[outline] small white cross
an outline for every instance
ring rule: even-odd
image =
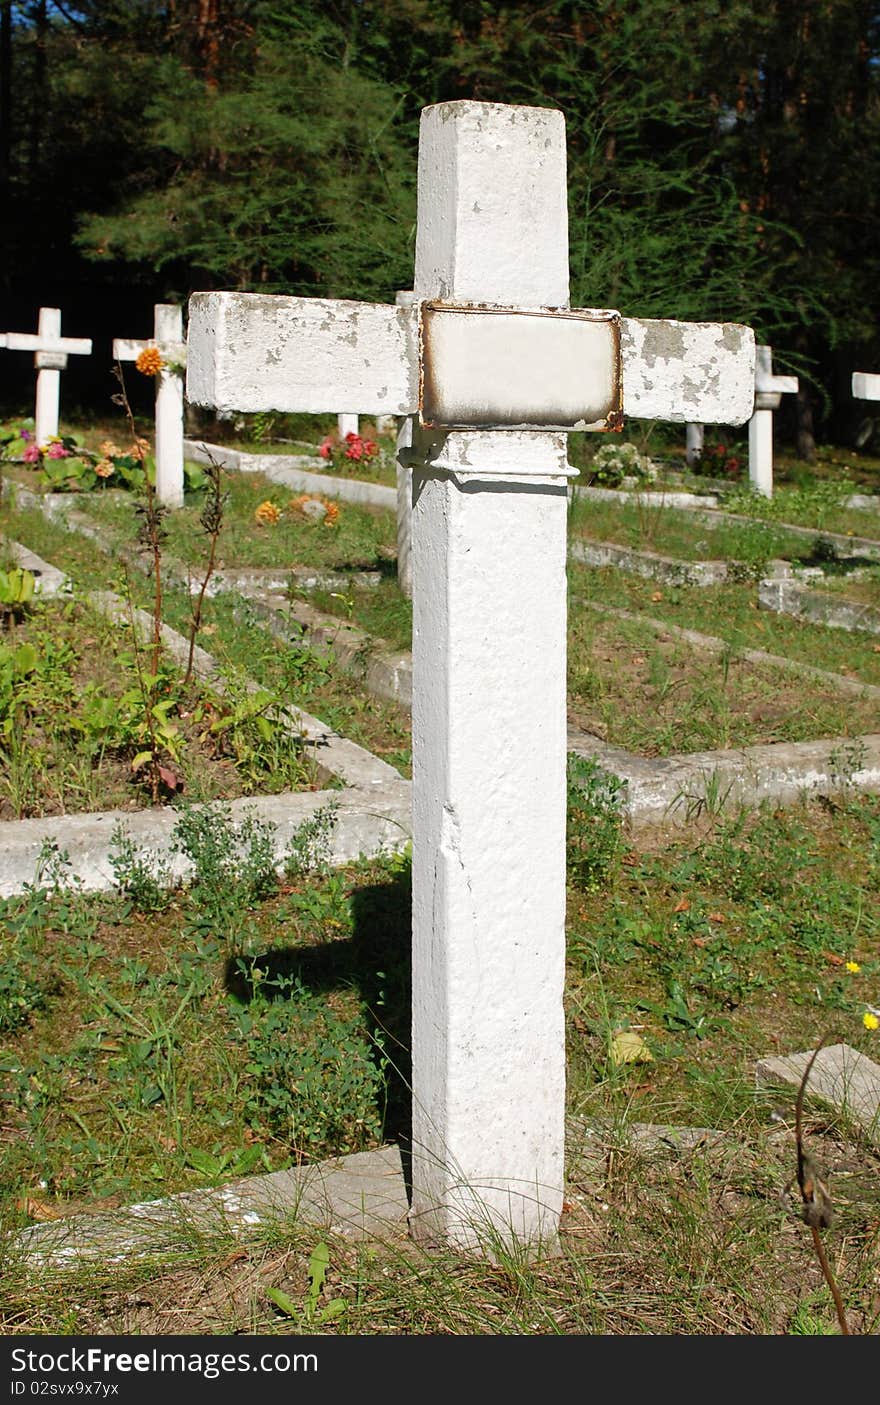
[[[66,369],[68,354],[87,355],[92,352],[92,340],[61,337],[61,312],[59,308],[40,307],[37,334],[11,332],[0,335],[0,349],[31,351],[35,353],[34,363],[37,370],[35,413],[35,439],[38,446],[43,449],[49,440],[59,435],[60,370]]]
[[[775,375],[772,369],[772,348],[766,345],[758,345],[756,349],[755,408],[749,422],[749,478],[753,490],[767,497],[773,497],[773,411],[779,407],[781,395],[798,393],[798,377]]]
[[[567,478],[566,429],[619,425],[623,416],[743,424],[754,408],[754,335],[743,326],[624,319],[612,311],[569,308],[565,119],[557,110],[464,101],[429,106],[421,116],[413,307],[219,292],[194,295],[190,304],[187,394],[192,402],[225,411],[361,412],[409,417],[411,431],[413,612],[413,793],[412,1234],[492,1253],[492,1243],[550,1241],[557,1233],[564,1182],[565,1058],[563,995],[565,948]]]
[[[183,339],[183,315],[180,306],[169,304],[155,304],[154,309],[154,334],[150,340],[113,339],[113,357],[120,361],[135,361],[147,348],[154,347],[158,350],[164,364],[156,376],[155,395],[155,440],[156,492],[158,500],[170,508],[182,507],[184,499],[184,389],[183,368],[186,363],[186,344]]]

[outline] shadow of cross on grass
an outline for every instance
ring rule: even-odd
[[[223,981],[228,992],[246,1007],[258,996],[262,1001],[289,1002],[292,1021],[297,1018],[296,1001],[300,996],[329,996],[333,991],[356,990],[364,1015],[364,1032],[385,1091],[385,1106],[381,1111],[384,1140],[408,1147],[411,1137],[411,872],[409,862],[397,866],[387,880],[354,887],[350,894],[351,934],[348,938],[334,937],[318,945],[276,946],[260,952],[229,956]]]

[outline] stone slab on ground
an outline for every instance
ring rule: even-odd
[[[874,1144],[880,1147],[880,1065],[845,1043],[839,1043],[821,1047],[810,1073],[805,1098],[817,1098],[830,1105],[845,1118],[857,1124]],[[759,1085],[781,1085],[798,1089],[813,1049],[793,1054],[763,1059],[756,1064],[756,1080]]]
[[[835,628],[864,631],[880,635],[880,610],[865,603],[849,600],[844,597],[812,589],[795,581],[763,579],[758,585],[758,601],[759,607]]]
[[[302,1225],[356,1239],[395,1239],[407,1234],[408,1200],[399,1149],[391,1144],[374,1151],[357,1153],[315,1164],[242,1179],[214,1188],[196,1190],[97,1214],[79,1214],[32,1226],[11,1236],[12,1252],[36,1264],[62,1265],[98,1259],[104,1264],[183,1253],[214,1236],[246,1237],[250,1232],[271,1227]]]

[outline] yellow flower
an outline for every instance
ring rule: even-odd
[[[863,1016],[862,1022],[865,1029],[872,1031],[877,1030],[880,1025],[880,1020],[874,1013],[867,1011]]]
[[[149,345],[137,357],[135,363],[136,369],[143,374],[149,376],[154,376],[162,370],[165,364],[158,348],[153,345]]]
[[[102,478],[107,478],[113,474],[115,470],[115,466],[108,458],[104,458],[95,464],[95,473]]]
[[[845,962],[845,969],[851,973],[858,973],[861,968],[858,962],[852,960]]]
[[[254,513],[255,518],[258,522],[275,525],[280,519],[280,511],[278,507],[268,499],[259,504]]]

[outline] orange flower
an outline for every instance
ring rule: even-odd
[[[155,376],[162,370],[165,364],[158,348],[154,345],[149,345],[136,357],[135,366],[138,371],[147,376]]]
[[[340,512],[338,504],[334,502],[325,500],[326,513],[323,524],[332,526],[337,524],[339,518]]]
[[[149,451],[150,447],[149,441],[144,438],[136,439],[129,452],[131,456],[142,463]]]
[[[104,458],[95,464],[95,473],[100,477],[105,479],[112,475],[115,470],[115,466],[108,458]]]
[[[113,441],[109,440],[105,440],[100,445],[100,453],[105,458],[110,458],[121,455],[122,451],[117,447]]]
[[[269,500],[264,500],[256,509],[254,515],[256,520],[262,523],[274,525],[280,520],[280,511],[276,505]]]

